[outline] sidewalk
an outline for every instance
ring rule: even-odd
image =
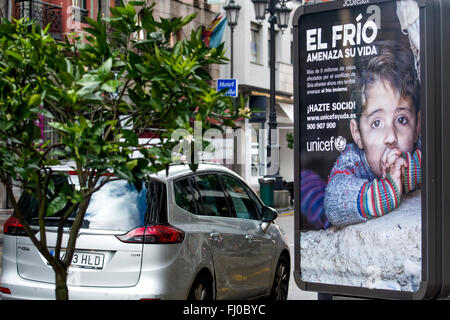
[[[276,210],[277,210],[279,215],[284,215],[292,212],[293,214],[294,209],[294,205],[292,204],[288,205],[290,206],[284,207],[272,207]]]

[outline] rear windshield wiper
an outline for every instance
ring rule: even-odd
[[[44,217],[44,221],[46,226],[53,226],[58,227],[61,219],[61,217]],[[70,217],[69,217],[66,221],[64,227],[71,227],[76,218]],[[81,228],[88,228],[89,226],[89,221],[85,219],[82,224]],[[36,217],[35,217],[31,219],[31,225],[38,225],[38,220],[40,220]]]

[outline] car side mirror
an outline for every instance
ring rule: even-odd
[[[265,205],[262,209],[262,213],[263,217],[262,218],[262,222],[271,222],[277,218],[278,214],[278,212],[274,209],[270,207],[266,206]]]

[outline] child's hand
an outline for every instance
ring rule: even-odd
[[[386,177],[386,173],[390,171],[394,165],[397,159],[400,157],[401,153],[397,148],[386,148],[383,153],[380,160],[380,172],[382,173],[382,177],[384,178]]]
[[[408,166],[407,161],[403,158],[398,156],[394,163],[390,168],[388,172],[390,176],[394,182],[397,188],[399,195],[401,195],[403,191],[402,176],[403,172],[403,168],[405,168]]]

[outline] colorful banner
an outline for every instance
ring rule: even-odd
[[[202,33],[202,39],[207,47],[216,48],[222,41],[224,31],[227,24],[227,19],[223,13],[219,13],[214,19],[211,23],[209,27],[204,29]]]

